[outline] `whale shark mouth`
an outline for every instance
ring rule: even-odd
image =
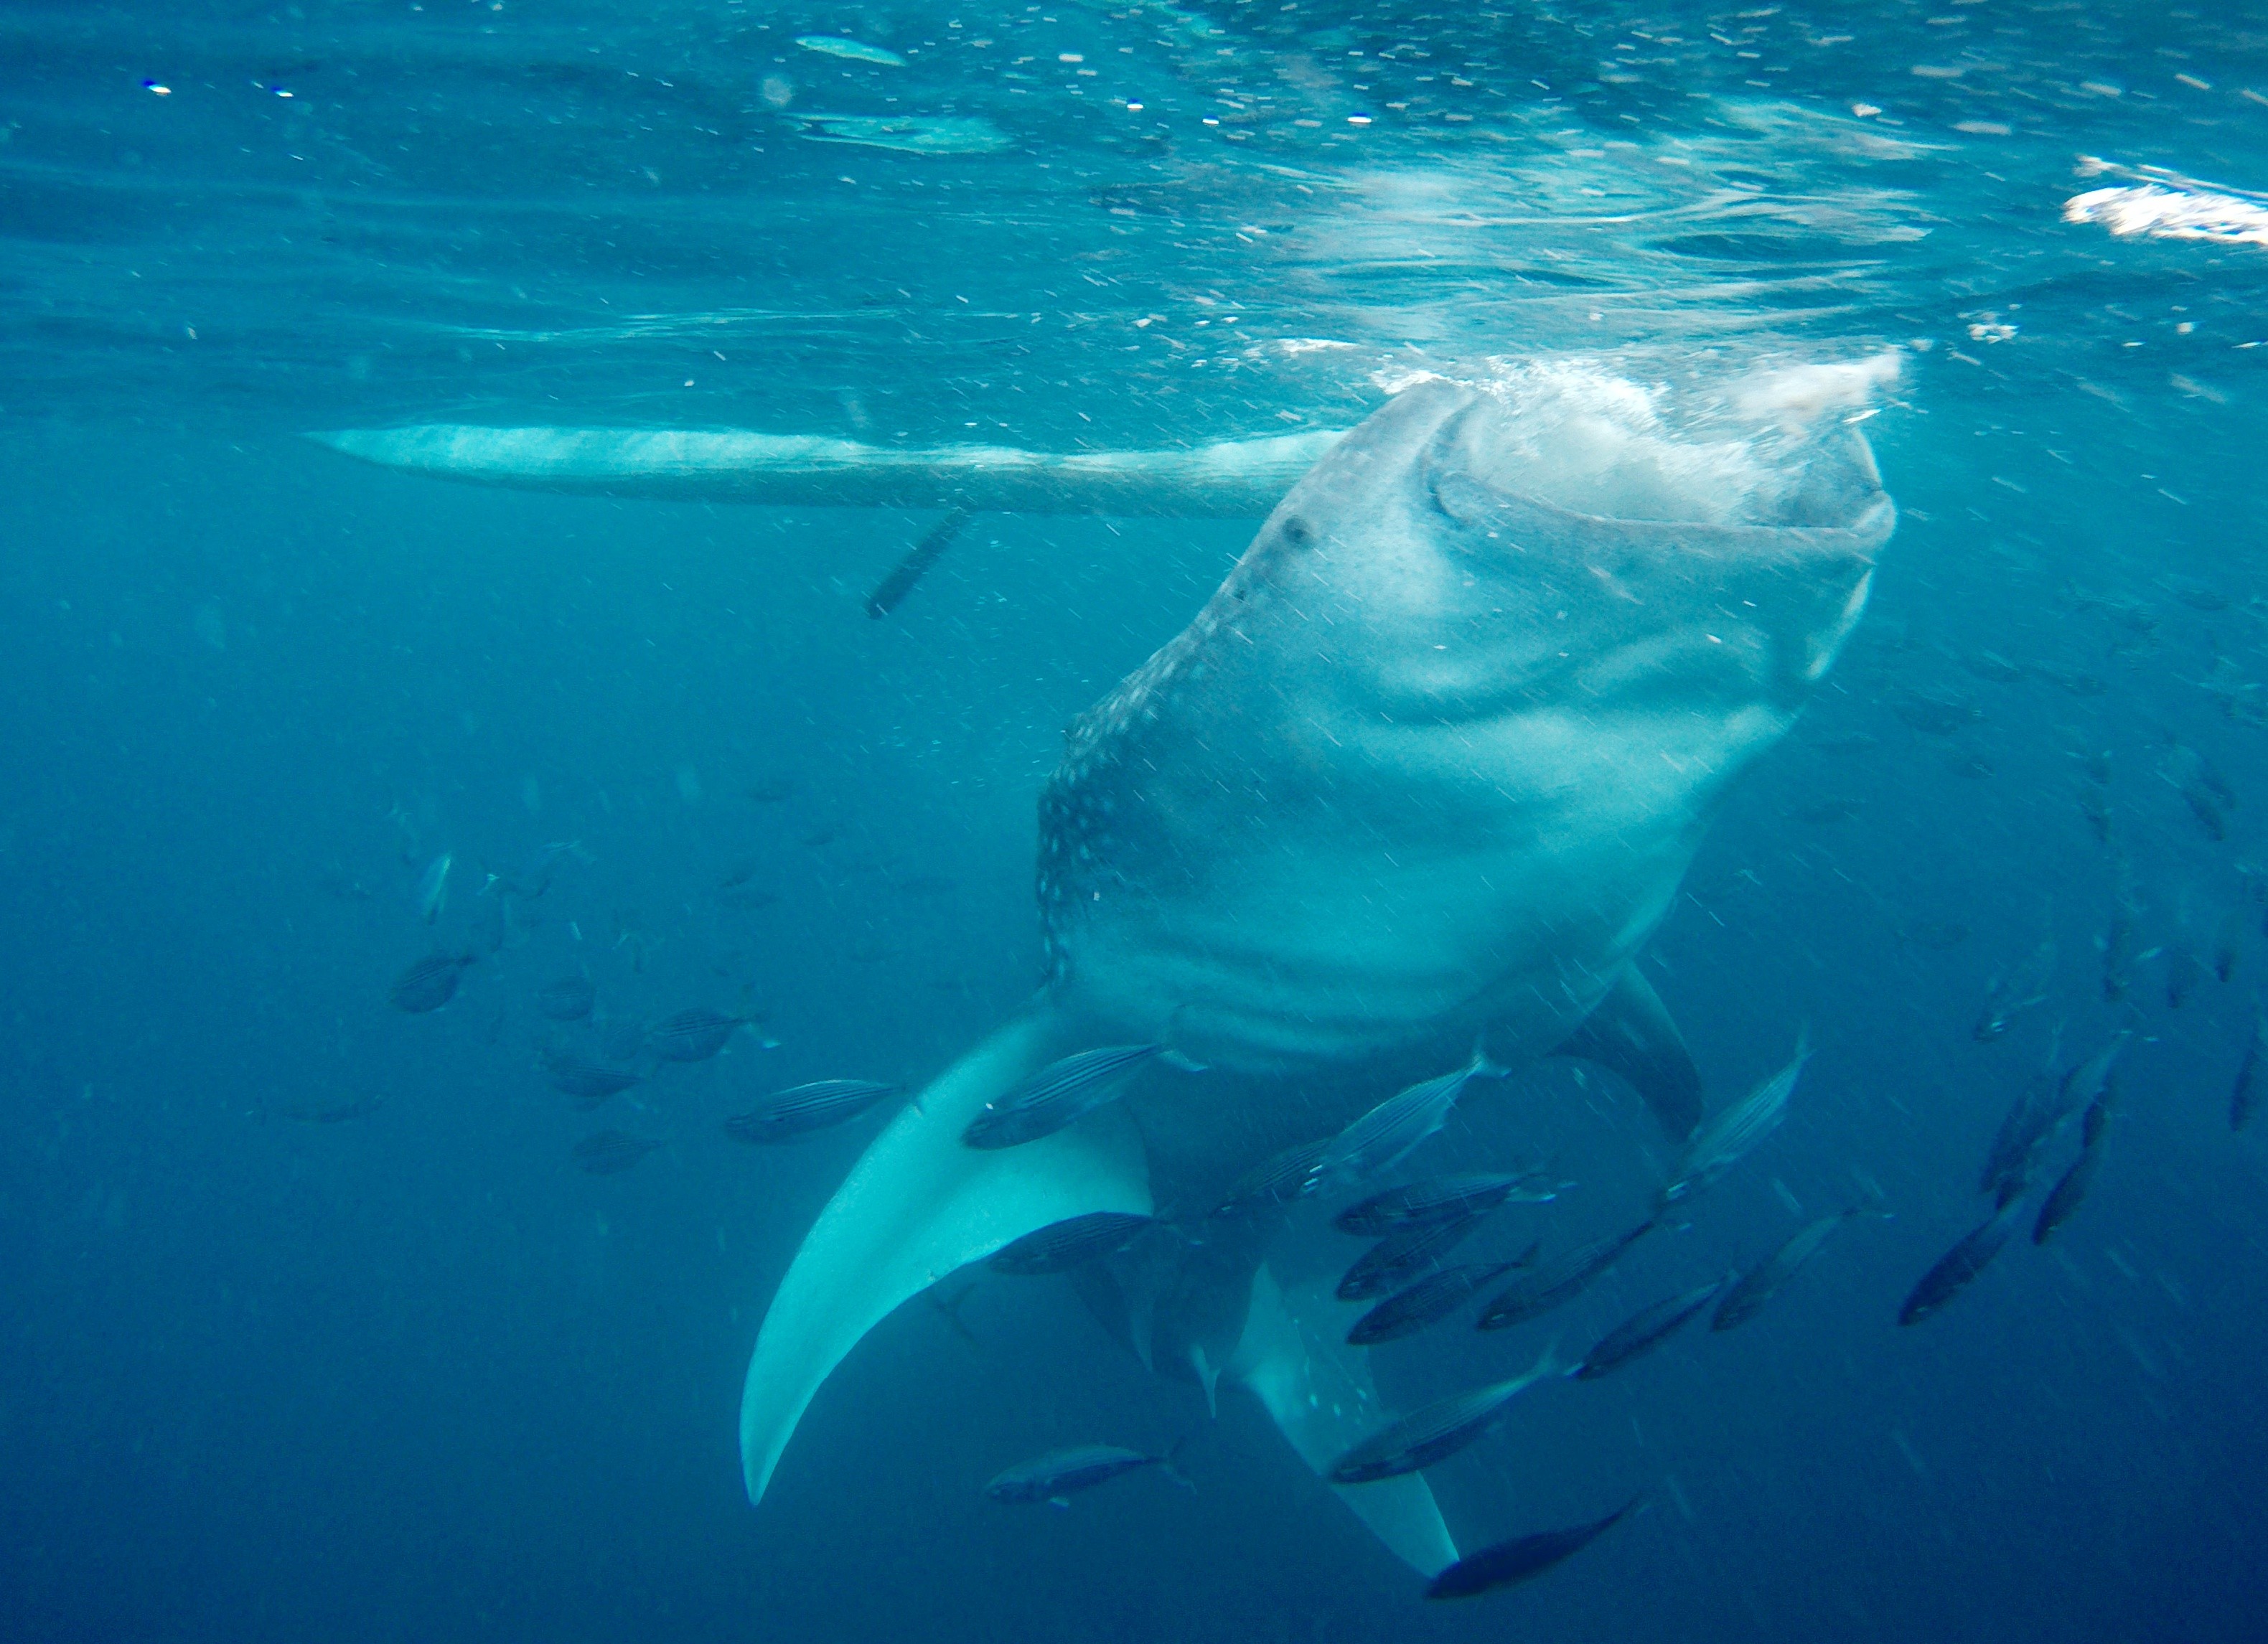
[[[1485,440],[1446,440],[1454,451],[1438,458],[1483,485],[1560,511],[1629,525],[1650,523],[1716,525],[1859,527],[1880,488],[1870,464],[1855,479],[1867,494],[1820,495],[1822,477],[1843,477],[1822,448],[1836,424],[1867,421],[1877,399],[1903,374],[1903,356],[1889,349],[1848,360],[1760,367],[1727,382],[1697,387],[1633,380],[1631,363],[1574,356],[1495,363],[1469,381],[1501,415],[1491,417]]]

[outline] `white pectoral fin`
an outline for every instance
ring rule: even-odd
[[[1008,1024],[946,1071],[873,1143],[813,1226],[781,1283],[761,1328],[744,1385],[740,1432],[745,1483],[752,1502],[759,1501],[804,1410],[829,1373],[873,1325],[942,1277],[1035,1229],[1078,1215],[1105,1210],[1147,1215],[1152,1209],[1145,1158],[1130,1118],[1116,1105],[1041,1140],[1014,1148],[983,1151],[963,1145],[961,1133],[983,1105],[1066,1049],[1061,1022],[1042,1008]]]
[[[1395,1418],[1379,1400],[1370,1376],[1366,1349],[1348,1346],[1343,1339],[1344,1323],[1328,1285],[1320,1282],[1285,1291],[1265,1265],[1256,1274],[1248,1320],[1231,1370],[1258,1398],[1300,1458],[1320,1475],[1357,1442]],[[1419,1473],[1358,1486],[1333,1487],[1336,1493],[1390,1551],[1419,1573],[1431,1577],[1460,1556],[1427,1484]]]

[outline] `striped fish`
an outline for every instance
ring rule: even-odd
[[[2242,1131],[2257,1105],[2264,1066],[2268,1066],[2268,1013],[2257,1016],[2253,1031],[2232,1090],[2229,1109],[2229,1125],[2233,1131]]]
[[[607,1130],[582,1139],[571,1150],[578,1167],[593,1175],[620,1174],[635,1167],[644,1157],[661,1145],[659,1141],[616,1130]]]
[[[1341,1301],[1367,1300],[1384,1295],[1438,1264],[1439,1259],[1477,1227],[1482,1218],[1476,1215],[1405,1229],[1382,1239],[1349,1267],[1335,1291]]]
[[[1051,1064],[985,1106],[963,1131],[964,1144],[984,1150],[1013,1147],[1053,1134],[1122,1095],[1130,1075],[1162,1053],[1160,1045],[1138,1045],[1107,1047],[1079,1053]]]
[[[549,1083],[587,1111],[640,1082],[637,1074],[587,1060],[571,1052],[548,1051],[541,1053]]]
[[[462,970],[475,961],[470,953],[450,954],[436,952],[413,962],[400,973],[389,990],[389,1000],[399,1010],[417,1015],[438,1009],[453,998]]]
[[[1651,1218],[1623,1234],[1593,1242],[1566,1254],[1556,1262],[1527,1277],[1500,1294],[1483,1312],[1476,1327],[1484,1331],[1505,1328],[1540,1316],[1573,1298],[1605,1273],[1630,1245],[1657,1225]]]
[[[2101,1149],[2091,1146],[2083,1148],[2078,1156],[2059,1178],[2044,1199],[2032,1230],[2032,1243],[2043,1245],[2059,1226],[2074,1214],[2085,1197],[2100,1166]]]
[[[1811,1054],[1808,1029],[1800,1035],[1793,1058],[1780,1071],[1757,1086],[1746,1099],[1706,1122],[1689,1144],[1672,1180],[1661,1191],[1657,1203],[1664,1208],[1720,1178],[1780,1125],[1801,1070]]]
[[[2100,1166],[2102,1142],[2110,1111],[2119,1094],[2117,1077],[2106,1075],[2101,1091],[2089,1105],[2083,1118],[2081,1151],[2045,1197],[2032,1229],[2032,1243],[2041,1245],[2079,1209]]]
[[[1468,1264],[1445,1268],[1393,1295],[1367,1311],[1350,1329],[1346,1339],[1352,1346],[1373,1346],[1413,1334],[1442,1319],[1477,1292],[1518,1264],[1509,1261],[1487,1264]]]
[[[1333,1222],[1342,1232],[1376,1238],[1407,1228],[1425,1226],[1487,1213],[1516,1197],[1522,1202],[1547,1202],[1557,1196],[1537,1172],[1447,1176],[1386,1189],[1338,1212]]]
[[[1315,1170],[1333,1138],[1323,1138],[1299,1143],[1277,1154],[1239,1178],[1212,1215],[1225,1217],[1288,1204],[1312,1194],[1316,1188]]]
[[[1351,1122],[1335,1139],[1315,1170],[1318,1181],[1352,1183],[1370,1179],[1393,1168],[1445,1124],[1447,1114],[1469,1083],[1476,1076],[1502,1077],[1508,1072],[1476,1051],[1472,1061],[1455,1071],[1410,1085]]]
[[[1360,1442],[1338,1458],[1327,1474],[1333,1485],[1350,1486],[1399,1476],[1431,1466],[1479,1438],[1498,1421],[1513,1399],[1539,1382],[1564,1376],[1566,1368],[1557,1356],[1556,1341],[1524,1375],[1449,1396],[1419,1410]]]
[[[1987,1221],[1970,1231],[1922,1277],[1903,1303],[1899,1315],[1900,1325],[1911,1325],[1927,1318],[1944,1307],[1987,1266],[2006,1244],[2023,1207],[2023,1199],[2013,1196]]]
[[[1597,1379],[1654,1350],[1712,1302],[1725,1288],[1720,1279],[1646,1306],[1601,1338],[1572,1374],[1575,1379]]]
[[[1736,1327],[1757,1313],[1822,1246],[1830,1237],[1867,1207],[1855,1207],[1816,1219],[1800,1229],[1774,1251],[1742,1273],[1725,1294],[1712,1318],[1712,1331],[1722,1332]]]
[[[1615,1512],[1590,1523],[1520,1537],[1486,1547],[1450,1565],[1433,1578],[1425,1596],[1430,1600],[1469,1597],[1492,1589],[1528,1581],[1573,1555],[1630,1513],[1642,1498],[1633,1498]]]
[[[722,1125],[726,1136],[753,1146],[780,1142],[846,1122],[897,1091],[896,1085],[860,1080],[837,1079],[806,1083],[777,1091],[755,1111],[727,1118]]]
[[[1076,1216],[1039,1229],[1010,1243],[991,1257],[988,1264],[996,1272],[1021,1276],[1065,1272],[1126,1247],[1140,1232],[1157,1223],[1153,1216],[1104,1210]]]
[[[539,1014],[552,1021],[573,1021],[588,1019],[597,1001],[595,987],[587,977],[574,974],[563,977],[542,987],[538,994],[535,1004]]]
[[[1155,1466],[1185,1487],[1193,1488],[1174,1464],[1180,1448],[1178,1444],[1161,1456],[1107,1445],[1086,1445],[1056,1451],[1002,1471],[983,1486],[986,1498],[1004,1503],[1064,1503],[1070,1495],[1095,1486],[1128,1472]]]
[[[647,1043],[663,1061],[688,1063],[707,1061],[719,1053],[734,1031],[744,1024],[747,1018],[729,1016],[700,1006],[678,1012],[654,1025],[647,1033]]]

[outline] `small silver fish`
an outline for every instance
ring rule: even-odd
[[[1334,1140],[1327,1137],[1296,1144],[1270,1157],[1239,1178],[1212,1214],[1215,1217],[1227,1217],[1284,1206],[1311,1195],[1317,1188],[1316,1169]]]
[[[963,1131],[962,1141],[974,1149],[994,1149],[1017,1146],[1054,1133],[1121,1096],[1132,1073],[1163,1053],[1158,1044],[1106,1047],[1074,1053],[1049,1066],[986,1105]]]
[[[1651,1217],[1625,1232],[1583,1245],[1518,1281],[1498,1295],[1483,1310],[1476,1327],[1483,1332],[1505,1328],[1540,1316],[1574,1298],[1606,1272],[1631,1244],[1659,1224]]]
[[[279,1116],[297,1122],[327,1126],[342,1123],[366,1117],[379,1111],[384,1105],[385,1097],[372,1094],[365,1094],[331,1103],[301,1104],[288,1105],[270,1110]]]
[[[1899,1316],[1900,1325],[1911,1325],[1927,1318],[1941,1309],[1984,1270],[2005,1245],[2023,1207],[2020,1195],[2003,1204],[1991,1219],[1968,1233],[1927,1272],[1904,1302]]]
[[[1979,1175],[1979,1190],[2000,1200],[2021,1193],[2029,1182],[2031,1165],[2039,1144],[2061,1119],[2064,1083],[2048,1072],[2033,1075],[2001,1120]]]
[[[1801,1070],[1811,1055],[1808,1029],[1800,1032],[1793,1059],[1778,1073],[1758,1085],[1748,1097],[1705,1123],[1689,1144],[1670,1182],[1661,1191],[1657,1204],[1664,1208],[1719,1178],[1781,1123]]]
[[[1147,1228],[1157,1225],[1156,1218],[1138,1214],[1102,1211],[1079,1215],[1045,1226],[1011,1242],[990,1258],[987,1265],[994,1271],[1020,1276],[1038,1275],[1069,1271],[1120,1250]]]
[[[778,1091],[751,1112],[733,1116],[724,1120],[724,1132],[733,1140],[756,1145],[781,1142],[849,1121],[897,1091],[897,1085],[860,1080],[836,1079],[806,1083]]]
[[[1805,1225],[1772,1252],[1741,1274],[1727,1290],[1712,1319],[1712,1331],[1729,1331],[1754,1317],[1800,1271],[1835,1233],[1866,1207],[1857,1207],[1818,1218]]]
[[[1411,1335],[1441,1320],[1516,1265],[1513,1260],[1483,1264],[1467,1264],[1444,1268],[1387,1297],[1365,1313],[1351,1328],[1345,1339],[1352,1346],[1373,1346]]]
[[[1350,1486],[1399,1476],[1431,1466],[1478,1439],[1499,1421],[1513,1399],[1539,1383],[1564,1376],[1567,1368],[1558,1357],[1557,1342],[1546,1348],[1528,1371],[1511,1379],[1457,1393],[1431,1404],[1359,1442],[1334,1462],[1327,1475],[1333,1485]]]
[[[1344,1301],[1366,1300],[1382,1295],[1437,1264],[1440,1259],[1481,1224],[1481,1213],[1470,1213],[1462,1217],[1402,1229],[1381,1240],[1351,1266],[1335,1290],[1338,1299]]]
[[[595,1175],[620,1174],[631,1169],[661,1145],[659,1141],[616,1130],[607,1130],[586,1137],[576,1143],[571,1151],[576,1164],[585,1172]]]
[[[1645,1307],[1602,1338],[1570,1375],[1576,1379],[1597,1379],[1656,1349],[1713,1301],[1724,1288],[1725,1280],[1719,1279]]]
[[[2132,1038],[2131,1031],[2122,1031],[2095,1055],[2056,1080],[2036,1075],[2005,1117],[1994,1138],[1980,1178],[1980,1188],[2001,1203],[2021,1194],[2031,1180],[2032,1168],[2043,1146],[2076,1113],[2099,1099],[2112,1078],[2117,1058]]]
[[[747,1017],[725,1015],[701,1006],[678,1012],[653,1025],[647,1033],[647,1042],[663,1061],[688,1063],[709,1060],[719,1053],[734,1031],[747,1022]]]
[[[1179,1446],[1160,1456],[1107,1445],[1086,1445],[1057,1450],[1001,1471],[984,1486],[983,1494],[991,1501],[1014,1504],[1045,1502],[1064,1507],[1070,1495],[1090,1489],[1129,1472],[1153,1465],[1187,1488],[1195,1488],[1174,1464]]]
[[[2217,980],[2225,984],[2232,980],[2241,959],[2246,919],[2242,906],[2230,908],[2218,925],[2213,943],[2213,971]]]
[[[551,1080],[551,1088],[561,1095],[573,1097],[577,1105],[587,1112],[611,1096],[619,1096],[638,1082],[637,1075],[584,1059],[571,1051],[548,1050],[541,1053],[544,1074]]]
[[[846,38],[813,34],[795,37],[795,43],[803,49],[843,60],[894,67],[905,66],[905,58],[886,48]]]
[[[1472,1060],[1460,1069],[1410,1085],[1357,1118],[1336,1135],[1315,1170],[1318,1182],[1359,1183],[1392,1169],[1444,1125],[1449,1112],[1472,1078],[1505,1076],[1508,1070],[1489,1061],[1477,1049]]]
[[[436,952],[412,962],[397,977],[389,990],[389,999],[396,1008],[407,1013],[420,1014],[437,1010],[454,997],[461,972],[475,961],[470,953],[450,954]]]
[[[1425,1595],[1429,1600],[1469,1597],[1496,1588],[1528,1581],[1573,1555],[1632,1511],[1642,1498],[1635,1497],[1611,1514],[1587,1524],[1520,1537],[1486,1547],[1452,1564],[1433,1577]]]
[[[450,853],[444,852],[431,861],[422,874],[416,890],[416,903],[422,921],[429,925],[435,923],[446,906],[447,884],[453,859]]]
[[[1490,1211],[1515,1198],[1526,1203],[1547,1202],[1557,1196],[1536,1171],[1441,1177],[1383,1190],[1339,1212],[1333,1222],[1342,1232],[1377,1238],[1403,1229],[1453,1221]]]
[[[2229,1121],[2232,1131],[2242,1131],[2258,1105],[2264,1073],[2268,1073],[2268,1014],[2257,1015],[2254,1028],[2231,1091]]]
[[[2186,947],[2173,945],[2167,950],[2166,1002],[2169,1009],[2180,1009],[2202,980],[2205,969],[2197,958]]]
[[[2132,884],[2131,865],[2122,860],[2117,866],[2112,918],[2096,941],[2100,959],[2100,991],[2104,1002],[2115,1003],[2124,1000],[2129,992],[2137,932],[2144,911],[2140,899]]]
[[[2205,835],[2216,842],[2225,840],[2228,834],[2227,812],[2236,805],[2238,796],[2224,777],[2200,752],[2176,741],[2170,745],[2161,770],[2166,780],[2178,789]]]
[[[1989,987],[1987,998],[1972,1029],[1972,1038],[1981,1042],[2005,1036],[2016,1015],[2046,1000],[2057,962],[2057,946],[2051,937],[2044,939],[2025,961],[1997,980]]]
[[[587,977],[576,974],[563,977],[539,990],[536,1001],[537,1012],[549,1021],[574,1021],[588,1019],[596,1002],[596,987]]]
[[[598,1047],[600,1054],[608,1061],[626,1062],[637,1059],[644,1050],[645,1032],[643,1024],[629,1017],[603,1022],[598,1031]]]
[[[2100,1167],[2102,1150],[2095,1141],[2083,1145],[2079,1155],[2048,1193],[2035,1222],[2031,1237],[2034,1244],[2042,1244],[2077,1211]],[[2102,1105],[2100,1101],[2088,1111],[2090,1122]],[[2098,1141],[2102,1127],[2098,1124],[2091,1125]]]

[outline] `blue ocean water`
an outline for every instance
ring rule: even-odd
[[[2259,402],[2268,317],[2268,17],[2254,6],[1165,4],[809,6],[542,0],[18,4],[0,17],[0,591],[8,613],[0,875],[9,1068],[0,1099],[0,1629],[22,1639],[1407,1638],[2257,1639],[2267,1120],[2232,1134],[2231,1103],[2268,981]],[[844,1075],[919,1086],[1019,1006],[1037,976],[1032,817],[1067,722],[1186,624],[1251,537],[1252,522],[982,514],[887,620],[861,605],[933,514],[474,487],[350,461],[304,435],[419,423],[753,429],[898,447],[1165,448],[1354,424],[1406,380],[1557,362],[1675,385],[1897,352],[1864,423],[1901,515],[1862,623],[1794,731],[1733,792],[1644,961],[1719,1108],[1781,1066],[1805,1024],[1815,1048],[1784,1127],[1554,1319],[1484,1337],[1458,1320],[1374,1352],[1381,1391],[1405,1406],[1522,1369],[1556,1332],[1576,1351],[1645,1304],[1764,1255],[1808,1218],[1880,1195],[1752,1324],[1689,1332],[1609,1380],[1544,1388],[1431,1479],[1462,1547],[1644,1508],[1532,1585],[1445,1605],[1331,1497],[1244,1393],[1151,1376],[1057,1281],[955,1280],[878,1326],[815,1398],[761,1508],[743,1495],[733,1413],[765,1303],[881,1117],[773,1149],[736,1146],[718,1126],[778,1087]],[[1445,1168],[1534,1157],[1576,1185],[1505,1224],[1558,1250],[1641,1215],[1676,1152],[1621,1085],[1555,1060],[1465,1103],[1435,1150]],[[1899,1327],[1914,1282],[1989,1210],[1977,1171],[2011,1102],[2132,1029],[2092,1193],[2048,1244],[2023,1231],[1940,1316]],[[714,1060],[659,1066],[608,1105],[580,1113],[538,1060],[697,1006],[749,1018]],[[1195,1494],[1142,1471],[1056,1511],[986,1501],[985,1480],[1044,1450],[1092,1442],[1178,1452]],[[442,1009],[397,1009],[402,970],[429,952],[476,953]],[[1980,1041],[1978,1011],[2048,939],[2044,995]],[[578,1168],[576,1144],[610,1129],[659,1144],[618,1174]],[[539,992],[569,974],[596,985],[597,1025],[549,1021]],[[2076,1155],[2076,1120],[2051,1142],[2030,1203]],[[430,923],[420,880],[452,860]]]

